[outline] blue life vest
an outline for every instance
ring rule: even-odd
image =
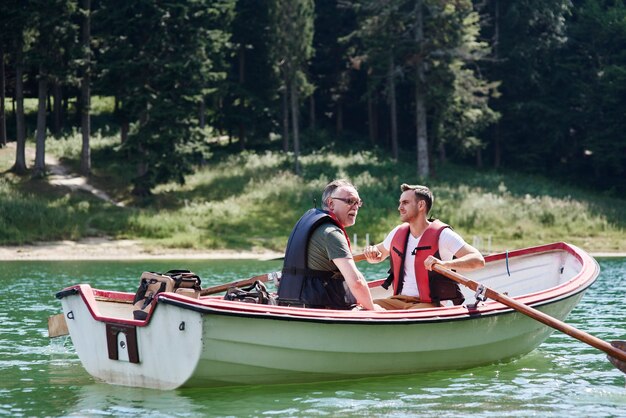
[[[357,302],[346,285],[344,280],[337,271],[329,271],[315,270],[308,268],[308,246],[311,235],[321,224],[330,222],[341,228],[340,224],[326,212],[318,209],[310,209],[299,220],[292,231],[287,244],[282,275],[278,291],[279,303],[283,305],[318,308],[349,309]]]

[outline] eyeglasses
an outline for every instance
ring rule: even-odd
[[[363,203],[364,202],[360,199],[356,199],[352,198],[348,199],[336,197],[331,197],[331,199],[339,200],[345,203],[349,206],[351,207],[355,205],[357,205],[359,208],[362,207]]]

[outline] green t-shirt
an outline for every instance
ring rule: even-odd
[[[337,267],[331,260],[339,258],[352,258],[352,256],[347,240],[342,230],[336,225],[330,222],[325,222],[316,228],[309,239],[307,259],[308,267],[310,269],[326,271],[338,271]]]

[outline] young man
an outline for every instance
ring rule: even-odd
[[[322,196],[322,210],[312,208],[302,216],[295,226],[290,236],[285,254],[285,259],[278,291],[279,303],[283,305],[339,309],[351,309],[357,306],[370,310],[375,309],[367,283],[362,274],[357,268],[353,259],[349,240],[344,228],[354,225],[360,207],[362,202],[355,187],[346,180],[335,180],[326,186]]]
[[[455,304],[460,304],[464,301],[457,284],[432,270],[432,266],[437,263],[447,268],[457,270],[471,270],[484,267],[484,259],[478,250],[464,241],[462,237],[439,220],[430,221],[427,216],[432,206],[434,198],[430,190],[424,186],[413,186],[402,184],[398,210],[403,224],[399,225],[390,232],[382,243],[366,247],[364,253],[369,263],[378,263],[391,256],[391,274],[386,286],[393,282],[394,296],[373,301],[384,308],[391,310],[436,307],[443,301],[448,300]]]

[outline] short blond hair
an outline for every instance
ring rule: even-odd
[[[403,183],[400,187],[401,191],[404,192],[408,190],[414,190],[417,200],[423,200],[426,202],[427,214],[429,213],[432,206],[434,202],[434,197],[432,193],[428,187],[420,185],[410,185]]]

